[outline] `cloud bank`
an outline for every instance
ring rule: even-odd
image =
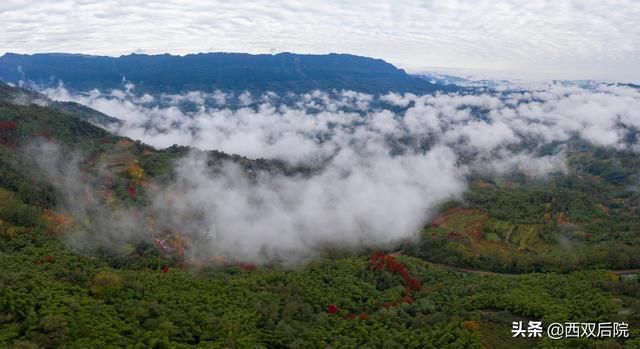
[[[95,90],[81,94],[72,94],[62,86],[42,91],[53,100],[76,101],[124,121],[122,125],[111,125],[110,131],[162,148],[177,144],[244,155],[253,158],[277,158],[296,163],[308,163],[330,157],[338,150],[372,140],[382,143],[396,141],[396,146],[416,151],[421,143],[438,143],[481,154],[490,154],[507,146],[515,146],[531,138],[543,143],[565,142],[575,135],[596,145],[623,148],[636,145],[625,143],[626,137],[640,127],[640,90],[622,85],[600,84],[587,87],[557,83],[541,83],[532,85],[506,85],[479,93],[463,94],[442,94],[418,96],[410,93],[376,96],[350,91],[315,92],[285,97],[270,93],[254,96],[246,92],[238,96],[218,91],[214,93],[190,92],[185,94],[152,96],[134,93],[135,86],[128,84],[127,89],[102,92]]]
[[[191,252],[195,255],[221,255],[258,263],[273,259],[298,260],[313,255],[323,246],[354,246],[383,244],[413,237],[443,201],[461,196],[467,186],[467,179],[470,173],[503,174],[519,171],[534,177],[543,177],[549,173],[566,171],[565,150],[570,139],[581,139],[595,145],[635,151],[640,150],[634,138],[640,128],[640,92],[634,88],[602,84],[590,88],[552,83],[525,87],[515,85],[478,94],[398,95],[372,96],[349,91],[317,92],[289,97],[286,104],[274,93],[233,95],[222,92],[155,96],[135,94],[133,85],[124,90],[71,94],[62,87],[43,91],[52,99],[76,101],[123,120],[123,124],[111,126],[114,132],[160,147],[178,144],[235,153],[253,158],[273,158],[316,169],[312,174],[287,176],[268,172],[250,173],[231,161],[213,172],[202,152],[195,152],[177,163],[175,180],[151,193],[151,204],[141,216],[156,217],[156,225],[196,233],[200,239]],[[148,231],[147,221],[131,218],[127,212],[118,214],[125,226],[108,228],[125,236],[128,230]]]

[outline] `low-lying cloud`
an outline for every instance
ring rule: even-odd
[[[195,210],[202,213],[198,224],[210,239],[207,248],[216,255],[232,254],[255,262],[270,257],[284,258],[303,257],[321,246],[350,246],[384,244],[404,239],[417,232],[433,208],[442,201],[460,193],[466,188],[463,173],[456,164],[456,155],[447,147],[435,147],[425,154],[396,157],[385,155],[376,149],[370,149],[371,158],[367,158],[348,150],[340,153],[319,173],[310,177],[292,177],[260,173],[254,183],[239,166],[227,162],[220,174],[212,176],[204,159],[192,156],[185,159],[178,165],[178,180],[159,194],[174,197],[174,201],[155,200],[155,209],[173,221],[173,225],[181,224]]]
[[[637,89],[603,84],[590,88],[551,83],[523,88],[513,85],[503,90],[475,94],[401,95],[393,93],[379,97],[348,91],[329,93],[319,91],[295,96],[295,103],[282,103],[278,95],[269,92],[257,97],[246,93],[236,96],[218,91],[212,94],[193,92],[180,95],[133,95],[132,88],[102,93],[96,90],[83,94],[72,94],[63,87],[43,91],[52,99],[75,101],[123,120],[123,125],[113,125],[110,131],[162,148],[176,144],[193,146],[202,149],[214,149],[255,158],[277,158],[294,162],[306,162],[333,155],[335,151],[361,141],[410,138],[414,141],[427,139],[431,141],[487,154],[508,145],[520,144],[526,138],[535,138],[543,143],[568,141],[572,136],[578,136],[596,145],[624,148],[627,133],[640,127],[640,93]],[[189,112],[180,107],[185,103],[192,103]],[[236,100],[232,107],[225,104],[232,99]]]
[[[176,167],[176,179],[166,187],[152,191],[152,204],[145,213],[157,217],[157,224],[172,227],[180,226],[203,237],[193,254],[220,255],[257,263],[272,259],[295,260],[314,254],[321,245],[352,246],[389,243],[413,236],[432,215],[439,203],[463,194],[469,173],[507,174],[516,170],[539,178],[556,171],[566,171],[565,146],[570,139],[580,138],[598,146],[637,150],[638,145],[628,140],[640,127],[640,91],[623,86],[599,85],[588,88],[558,84],[515,86],[474,94],[438,94],[434,95],[390,94],[378,97],[349,91],[316,92],[286,97],[267,92],[263,95],[191,92],[186,94],[153,96],[134,93],[135,87],[114,91],[73,94],[61,87],[44,91],[51,99],[76,101],[123,120],[122,124],[108,126],[113,132],[159,147],[179,144],[234,153],[253,158],[273,158],[316,169],[311,175],[285,175],[267,172],[250,173],[230,161],[214,174],[202,154],[197,152],[181,160]],[[147,230],[146,223],[129,225],[133,219],[125,219],[125,227],[114,231]],[[551,152],[539,152],[541,146],[555,144]]]

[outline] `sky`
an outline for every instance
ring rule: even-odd
[[[482,1],[478,0],[398,1],[357,0],[348,2],[331,0],[315,1],[195,1],[173,0],[1,0],[0,5],[0,53],[68,52],[117,56],[134,52],[183,54],[215,51],[261,53],[293,52],[322,54],[331,52],[348,53],[384,59],[410,72],[455,70],[484,77],[535,79],[598,79],[640,83],[640,1],[563,0],[547,1]]]

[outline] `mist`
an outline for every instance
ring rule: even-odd
[[[90,236],[109,246],[118,246],[128,241],[153,236],[166,227],[197,236],[188,253],[194,258],[217,256],[260,264],[273,260],[296,262],[315,255],[326,246],[352,247],[388,244],[415,237],[420,228],[436,214],[439,205],[448,200],[459,199],[467,188],[470,174],[504,175],[517,171],[539,180],[554,172],[566,172],[566,143],[577,137],[594,145],[636,151],[639,145],[630,140],[640,126],[640,92],[633,88],[604,84],[588,87],[555,83],[530,86],[510,85],[476,94],[441,94],[418,96],[411,94],[375,96],[349,91],[319,91],[298,95],[212,93],[192,92],[179,95],[151,95],[137,93],[135,86],[129,84],[121,90],[72,93],[62,86],[42,91],[52,99],[75,101],[122,120],[121,124],[101,125],[113,132],[161,148],[177,144],[208,150],[218,150],[251,158],[279,159],[291,164],[313,168],[311,175],[287,175],[264,171],[249,173],[235,162],[225,162],[218,171],[212,171],[203,153],[195,151],[175,164],[175,180],[167,185],[150,188],[150,205],[139,212],[102,206],[98,201],[90,201],[89,207],[74,207],[75,197],[82,195],[64,183],[72,181],[71,187],[91,187],[92,181],[73,159],[61,160],[54,145],[41,144],[35,154],[47,154],[39,162],[67,197],[65,208],[78,217],[90,217],[91,226],[101,234],[77,234],[71,240],[75,244]],[[554,144],[552,153],[539,151],[542,146]]]

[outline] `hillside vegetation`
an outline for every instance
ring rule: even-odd
[[[571,144],[568,174],[545,179],[534,179],[522,173],[507,177],[487,178],[476,174],[463,200],[444,204],[440,214],[424,227],[417,240],[381,249],[371,246],[355,250],[326,249],[322,256],[295,267],[273,264],[258,266],[214,256],[207,259],[189,259],[185,252],[191,245],[189,234],[168,230],[140,236],[116,251],[100,245],[74,246],[73,233],[80,229],[93,240],[101,240],[93,221],[85,221],[60,208],[64,196],[35,162],[29,149],[34,143],[55,144],[87,174],[108,173],[93,179],[92,186],[79,197],[93,198],[109,210],[143,210],[149,203],[149,191],[171,179],[176,161],[195,149],[176,146],[161,150],[112,134],[88,122],[91,114],[71,108],[64,110],[29,103],[15,104],[5,94],[20,91],[4,85],[0,106],[0,316],[0,347],[19,348],[341,348],[503,348],[526,347],[553,348],[635,348],[640,346],[640,281],[636,274],[619,270],[640,268],[638,158],[631,153],[597,148],[577,141]],[[631,338],[618,340],[511,338],[511,322],[528,320],[585,322],[626,321],[631,329]],[[223,161],[233,161],[248,173],[266,171],[307,176],[313,169],[294,167],[279,161],[246,158],[213,151],[204,153],[213,170]]]

